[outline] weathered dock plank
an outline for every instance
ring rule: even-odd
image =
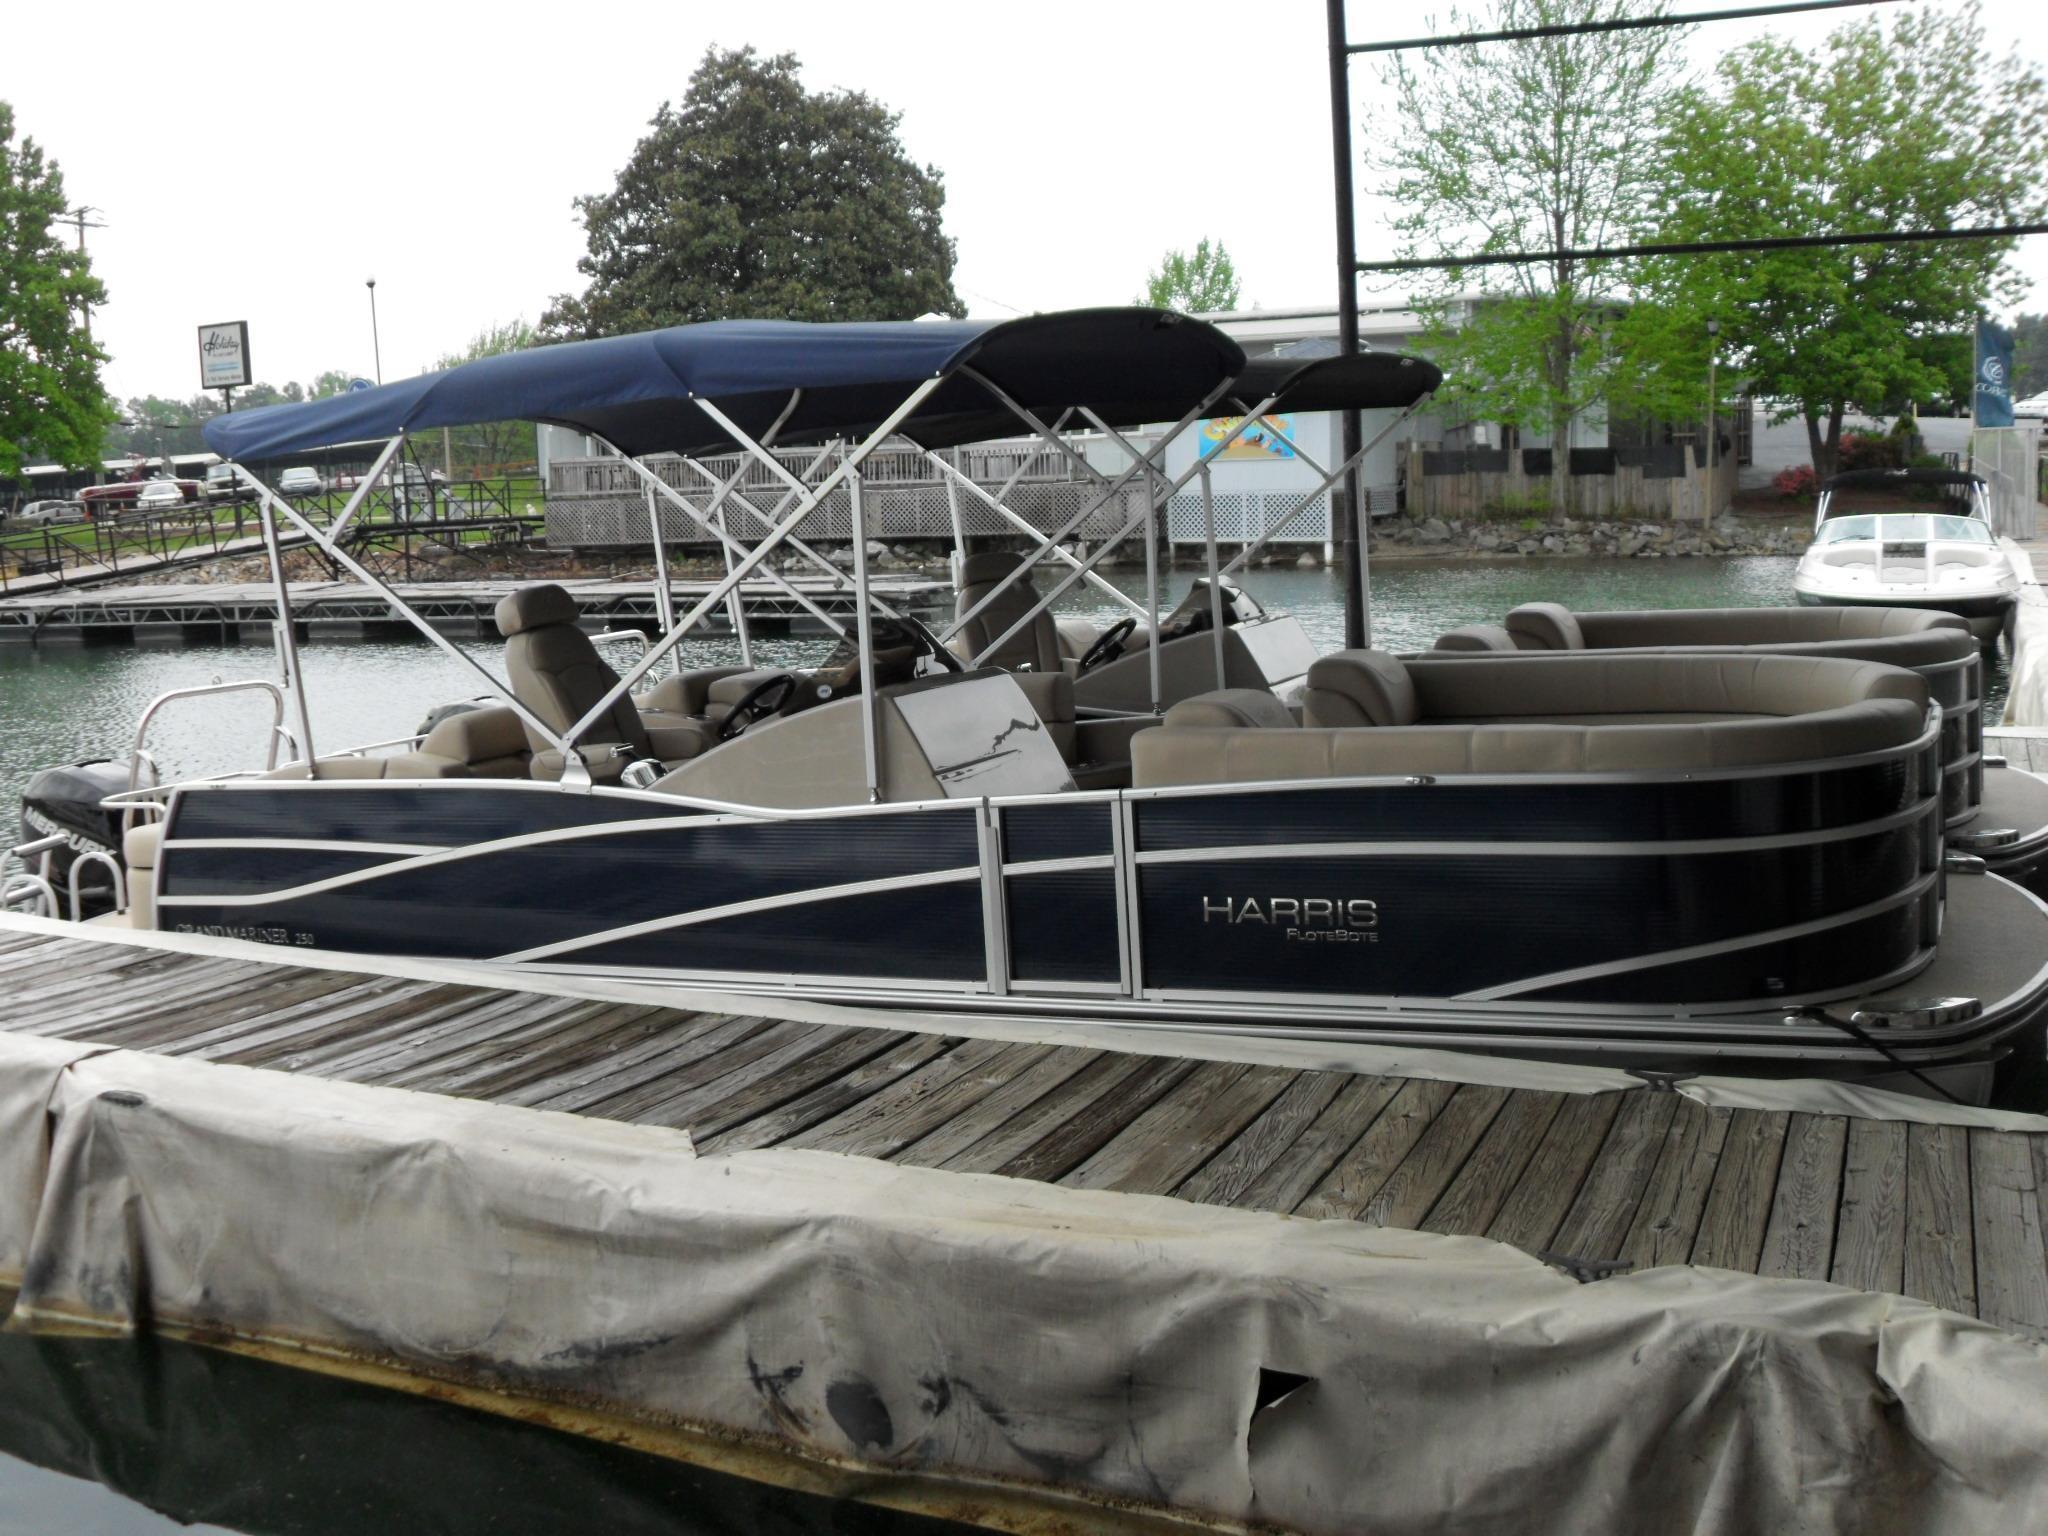
[[[1173,1192],[1182,1198],[1217,1205],[1231,1205],[1294,1144],[1349,1081],[1342,1073],[1304,1072],[1295,1076],[1282,1093],[1218,1153]]]
[[[1277,1098],[1296,1074],[1286,1069],[1213,1063],[1222,1070],[1199,1069],[1061,1181],[1074,1187],[1118,1189],[1129,1192],[1166,1193],[1198,1169]]]
[[[1546,1250],[1574,1201],[1582,1181],[1627,1096],[1619,1093],[1572,1096],[1547,1128],[1516,1185],[1482,1234],[1533,1252]]]
[[[1402,1079],[1359,1075],[1348,1079],[1339,1091],[1296,1140],[1249,1183],[1231,1204],[1292,1213],[1367,1131],[1400,1091]]]
[[[1956,1126],[1914,1125],[1908,1127],[1906,1233],[1903,1261],[1903,1292],[1942,1307],[1975,1315],[1977,1306],[1967,1131]]]
[[[1827,1279],[1830,1273],[1843,1177],[1848,1122],[1841,1116],[1793,1114],[1788,1125],[1786,1143],[1759,1265],[1759,1274],[1786,1278]]]
[[[1360,1213],[1359,1219],[1372,1225],[1417,1227],[1447,1188],[1512,1094],[1508,1089],[1468,1084],[1459,1087],[1411,1150]]]
[[[1306,1217],[1360,1217],[1461,1085],[1437,1080],[1411,1079],[1404,1082],[1376,1120],[1296,1210]]]
[[[1687,1262],[1697,1237],[1713,1177],[1725,1143],[1731,1111],[1681,1099],[1665,1133],[1663,1145],[1631,1227],[1617,1257],[1640,1269]]]
[[[0,1028],[200,1059],[689,1130],[704,1156],[778,1145],[1317,1217],[1490,1237],[1534,1252],[1641,1267],[1688,1263],[1905,1293],[2033,1337],[2048,1337],[2048,1136],[1811,1113],[1715,1108],[1654,1088],[1581,1094],[986,1037],[969,1038],[887,1026],[689,1011],[651,1000],[514,989],[429,973],[417,978],[193,954],[0,929]]]
[[[1529,1163],[1568,1096],[1556,1093],[1519,1090],[1513,1092],[1444,1192],[1420,1223],[1421,1229],[1449,1234],[1484,1232],[1508,1200],[1516,1180]]]
[[[1549,1247],[1557,1253],[1576,1259],[1611,1261],[1618,1257],[1680,1101],[1673,1093],[1638,1091],[1627,1096]]]
[[[1691,1255],[1692,1264],[1754,1272],[1761,1256],[1789,1122],[1787,1115],[1747,1109],[1734,1110]]]
[[[1831,1279],[1835,1283],[1869,1291],[1896,1293],[1903,1289],[1905,1243],[1907,1126],[1901,1122],[1855,1119],[1848,1122],[1843,1182]]]
[[[2048,1250],[2044,1250],[2039,1181],[2033,1149],[2025,1135],[1975,1128],[1968,1133],[1978,1314],[1983,1320],[2017,1332],[2048,1339]]]

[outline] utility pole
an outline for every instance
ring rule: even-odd
[[[1349,60],[1345,0],[1326,0],[1336,213],[1340,355],[1348,357],[1358,352],[1357,268],[1350,113]],[[1349,465],[1331,503],[1341,533],[1346,648],[1359,649],[1370,644],[1369,587],[1365,578],[1358,468],[1351,462],[1362,444],[1361,419],[1357,410],[1342,411],[1340,461]]]
[[[82,257],[86,252],[85,231],[89,228],[97,229],[107,227],[101,222],[89,219],[88,215],[102,211],[89,206],[82,205],[65,213],[59,221],[73,223],[77,229],[77,248]],[[90,305],[85,303],[82,307],[82,327],[86,343],[91,344],[90,317]]]
[[[365,281],[369,296],[373,335],[373,354],[375,364],[377,383],[382,385],[381,366],[381,346],[378,334],[377,312],[375,298],[376,280],[373,275]]]

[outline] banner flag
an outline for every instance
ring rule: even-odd
[[[1973,418],[1975,426],[1981,428],[2006,428],[2014,425],[2011,383],[2014,340],[2012,332],[1980,318],[1977,326]]]

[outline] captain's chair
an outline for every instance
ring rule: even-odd
[[[982,666],[1050,673],[1065,671],[1058,625],[1049,609],[1038,612],[1029,623],[981,661]],[[1028,576],[1013,583],[948,642],[960,659],[969,661],[1031,611],[1039,596]],[[1012,552],[990,551],[969,555],[962,564],[955,618],[970,612],[1001,580],[1025,562],[1026,557]]]
[[[578,626],[579,606],[560,585],[541,584],[510,593],[495,606],[495,623],[506,640],[505,658],[512,690],[519,701],[558,733],[566,732],[618,683],[620,678]],[[614,781],[634,758],[662,763],[693,757],[715,742],[708,725],[685,721],[650,723],[631,696],[623,693],[577,742],[595,780]],[[532,776],[544,779],[560,778],[564,759],[530,726],[526,730],[533,753]],[[624,752],[606,752],[605,747],[625,748]]]

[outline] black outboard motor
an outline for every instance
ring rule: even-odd
[[[72,864],[82,853],[104,852],[123,862],[120,813],[102,807],[104,798],[128,789],[129,765],[104,759],[48,768],[34,774],[21,797],[22,843],[37,841],[53,835],[62,836],[66,842],[52,851],[49,868],[51,883],[59,897],[60,911],[69,914],[67,893]],[[80,880],[80,916],[88,917],[113,910],[114,886],[104,866],[96,864],[83,871]],[[40,860],[28,860],[31,872],[39,872]]]

